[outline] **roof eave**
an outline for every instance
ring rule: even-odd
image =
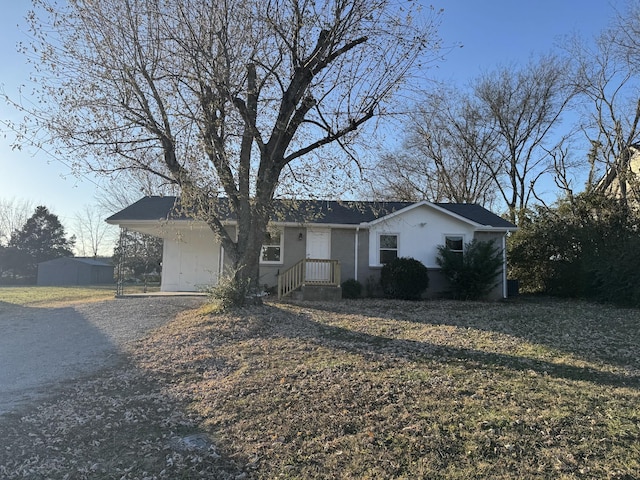
[[[182,225],[191,224],[200,224],[205,227],[207,223],[201,220],[187,219],[174,219],[168,220],[164,219],[150,220],[136,220],[132,219],[120,220],[115,220],[107,219],[106,222],[112,225],[125,226],[142,225],[149,226],[173,224],[178,224]],[[332,223],[312,222],[304,221],[300,222],[282,221],[272,221],[271,224],[283,227],[297,227],[304,228],[308,227],[329,228],[354,228],[361,227],[363,224],[355,223]],[[225,220],[221,222],[224,225],[237,225],[237,220]]]
[[[364,226],[372,226],[387,220],[395,216],[403,214],[415,208],[422,206],[426,206],[432,208],[437,211],[464,222],[477,228],[483,227],[483,225],[463,216],[443,208],[431,202],[423,200],[413,204],[384,216],[368,222],[364,222],[359,225]]]

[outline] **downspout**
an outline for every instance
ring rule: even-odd
[[[506,239],[508,232],[503,235],[502,239],[503,259],[503,299],[508,298],[507,279],[507,262],[506,243]]]
[[[358,264],[359,242],[359,233],[360,227],[358,226],[357,225],[355,233],[354,252],[354,278],[357,282],[358,278]]]

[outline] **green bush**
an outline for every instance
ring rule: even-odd
[[[378,298],[384,296],[381,288],[379,276],[371,275],[366,279],[364,286],[364,296],[371,298]]]
[[[617,249],[612,249],[608,252],[602,252],[592,264],[585,267],[587,282],[584,297],[601,302],[633,307],[640,306],[640,238],[632,237],[619,244]]]
[[[342,290],[342,297],[348,299],[360,298],[362,291],[362,284],[358,281],[354,279],[349,279],[341,284]]]
[[[557,296],[583,298],[626,306],[640,306],[640,216],[637,211],[617,199],[591,193],[584,193],[573,198],[562,201],[554,208],[540,208],[530,214],[519,226],[519,230],[509,240],[509,263],[511,276],[519,279],[522,290],[526,292],[538,292]]]
[[[486,296],[498,283],[496,279],[502,271],[503,259],[502,249],[492,241],[479,241],[475,239],[465,245],[463,253],[452,251],[444,245],[438,246],[438,255],[436,260],[443,274],[450,284],[452,296],[457,299],[470,300],[479,300]]]
[[[387,297],[399,299],[412,300],[418,300],[426,290],[429,284],[429,280],[427,268],[419,261],[415,259],[406,257],[401,257],[393,260],[382,267],[380,281],[384,293]]]

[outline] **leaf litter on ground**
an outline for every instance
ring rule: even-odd
[[[595,478],[640,479],[640,312],[580,302],[524,299],[503,303],[473,303],[442,301],[408,302],[370,299],[335,303],[276,303],[219,313],[186,312],[131,348],[127,363],[67,388],[58,399],[0,424],[6,439],[0,453],[0,478],[219,478],[223,479],[322,478]],[[185,448],[185,438],[197,439],[198,448]]]

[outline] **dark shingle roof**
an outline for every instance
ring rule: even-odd
[[[123,220],[139,220],[143,221],[152,220],[165,220],[169,218],[176,205],[177,198],[172,196],[146,196],[111,216],[107,218],[107,222],[115,222]]]
[[[435,203],[440,207],[470,220],[479,224],[499,228],[515,228],[515,225],[508,221],[502,218],[481,206],[476,204],[450,203]]]
[[[299,200],[276,200],[275,205],[276,212],[272,218],[275,221],[291,223],[309,223],[343,225],[357,225],[370,222],[413,205],[413,202],[379,202],[357,201]],[[177,220],[189,218],[180,207],[178,198],[171,196],[162,197],[152,196],[143,198],[106,219],[111,223],[119,223],[123,221],[153,221],[173,219]],[[436,203],[437,206],[481,225],[498,228],[515,228],[514,225],[480,206],[473,204],[462,204]],[[235,221],[235,214],[231,212],[225,199],[221,199],[219,206],[224,220]]]
[[[288,202],[276,202],[276,208],[281,214],[276,213],[275,218],[281,221],[297,223],[309,223],[355,225],[372,221],[402,209],[412,204],[408,202],[372,202],[350,201],[306,200],[295,201],[293,208],[289,208]]]
[[[276,212],[272,218],[276,221],[295,223],[358,224],[371,221],[413,204],[409,202],[346,202],[318,200],[276,200],[274,204]],[[179,198],[171,196],[160,197],[156,196],[147,196],[109,217],[107,221],[113,223],[121,221],[131,221],[185,220],[190,218],[181,210]],[[227,199],[219,199],[219,209],[224,220],[236,220],[235,214],[229,210]]]

